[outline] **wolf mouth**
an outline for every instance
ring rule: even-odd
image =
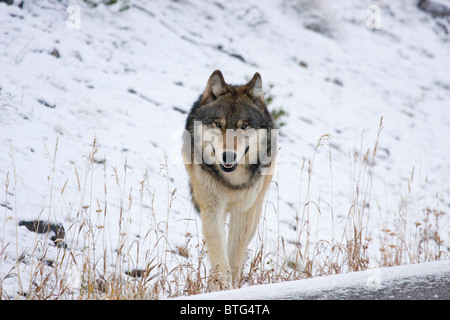
[[[237,166],[237,164],[235,163],[231,165],[227,164],[220,164],[220,168],[225,172],[231,172],[235,170]]]
[[[227,163],[220,164],[220,169],[221,167],[222,171],[227,172],[227,173],[232,172],[236,169],[238,161],[235,162],[231,164],[227,164]],[[245,156],[249,150],[249,146],[247,146],[243,156]]]
[[[237,163],[230,164],[222,163],[224,164],[219,164],[219,166],[221,169],[223,171],[228,173],[234,171],[236,169],[237,165]],[[216,151],[213,145],[211,143],[212,150],[215,155]]]

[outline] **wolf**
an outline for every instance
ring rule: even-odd
[[[275,129],[263,95],[262,80],[259,73],[255,73],[252,79],[245,85],[229,85],[225,81],[221,71],[217,70],[211,74],[204,91],[193,105],[187,117],[183,142],[183,159],[188,175],[193,206],[199,212],[202,225],[202,232],[211,268],[208,283],[208,290],[213,291],[238,287],[240,283],[245,250],[255,234],[260,220],[264,198],[271,182],[277,151]],[[226,234],[226,222],[229,215],[228,234]]]

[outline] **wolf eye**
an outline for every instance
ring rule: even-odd
[[[241,129],[244,130],[248,127],[248,124],[242,124]]]
[[[214,122],[215,125],[219,128],[221,128],[221,123],[219,122]]]

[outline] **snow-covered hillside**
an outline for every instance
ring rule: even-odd
[[[357,227],[368,265],[419,262],[449,255],[450,167],[450,16],[436,16],[418,7],[416,1],[310,1],[306,0],[230,1],[119,1],[112,5],[80,0],[15,1],[12,6],[0,1],[0,290],[3,297],[16,298],[48,282],[70,281],[75,291],[87,280],[85,265],[103,276],[146,269],[151,283],[177,266],[196,262],[201,251],[201,224],[190,202],[187,178],[181,159],[181,135],[188,109],[201,93],[211,72],[220,68],[228,83],[244,83],[256,72],[260,72],[268,96],[274,99],[269,108],[287,111],[281,131],[279,162],[258,233],[249,249],[249,262],[264,244],[263,256],[270,268],[294,268],[300,273],[308,266],[299,261],[298,249],[317,263],[309,276],[325,273],[323,262],[331,255],[337,264],[343,259],[334,246],[352,238]],[[65,229],[64,246],[55,246],[46,236],[31,232],[19,221],[42,220],[62,225]],[[380,9],[380,29],[370,30],[367,21],[375,13],[367,8],[373,4]],[[183,268],[173,273],[175,286],[183,287]],[[54,268],[70,261],[67,274],[55,276]],[[450,9],[450,1],[435,1],[441,5]],[[169,296],[174,293],[166,289],[156,295]],[[208,269],[205,258],[200,271]]]
[[[191,296],[183,299],[190,300],[293,300],[305,299],[340,300],[348,299],[357,300],[376,299],[380,300],[405,299],[419,300],[423,295],[429,299],[442,300],[448,299],[449,289],[432,293],[435,286],[431,280],[425,287],[419,287],[424,285],[425,277],[430,276],[440,279],[443,284],[447,283],[448,289],[448,275],[450,268],[450,260],[444,260],[411,265],[405,265],[387,268],[380,268],[344,274],[326,276],[275,284],[256,286],[224,292],[217,292]],[[416,294],[408,297],[406,292]],[[403,281],[409,285],[401,285]],[[405,287],[410,287],[407,292]]]

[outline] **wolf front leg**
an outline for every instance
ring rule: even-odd
[[[209,208],[201,210],[200,216],[202,223],[202,230],[205,241],[208,254],[208,258],[211,266],[210,274],[210,278],[208,282],[208,291],[217,291],[223,289],[227,289],[231,288],[231,273],[227,254],[224,215],[224,210],[221,205],[219,208]]]
[[[262,203],[255,203],[248,211],[242,212],[235,212],[231,214],[229,226],[228,243],[228,254],[230,265],[232,272],[232,282],[234,289],[239,286],[244,258],[245,251],[248,245],[254,236],[258,226],[261,214],[262,207]]]

